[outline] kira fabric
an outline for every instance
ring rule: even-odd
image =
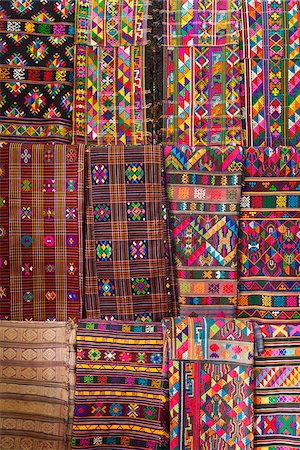
[[[0,280],[1,318],[15,320],[60,320],[77,319],[81,317],[82,252],[83,188],[83,146],[28,144],[12,143],[0,147],[0,238]]]
[[[167,380],[162,374],[163,346],[161,323],[144,324],[131,322],[109,321],[84,321],[80,323],[77,335],[77,353],[75,407],[72,444],[74,449],[95,449],[100,448],[104,450],[137,449],[167,450],[169,437],[168,425]]]
[[[151,133],[147,128],[147,112],[145,76],[145,62],[146,48],[142,46],[124,46],[114,47],[110,46],[104,47],[96,46],[76,45],[76,87],[74,111],[74,135],[75,141],[98,145],[105,144],[128,144],[137,145],[151,143]]]
[[[165,146],[165,153],[167,176],[167,188],[170,204],[173,251],[176,267],[177,286],[180,314],[187,315],[194,313],[202,315],[235,317],[237,298],[237,257],[239,206],[241,191],[242,147],[206,147],[193,149]]]
[[[73,0],[41,2],[36,0],[22,1],[18,0],[8,1],[4,0],[1,4],[0,17],[1,21],[0,40],[0,139],[6,140],[16,140],[36,142],[52,142],[71,143],[74,67],[74,20],[75,5]]]
[[[291,147],[265,148],[259,147],[245,149],[244,170],[244,181],[241,203],[239,247],[239,281],[238,317],[263,321],[271,321],[300,320],[299,301],[300,245],[299,241],[300,229],[300,215],[299,211],[300,197],[299,193],[300,185],[300,154],[299,149]]]
[[[164,322],[164,338],[167,342],[168,354],[167,364],[169,380],[170,408],[170,450],[220,449],[225,450],[253,450],[253,399],[254,381],[253,377],[254,331],[253,324],[237,320],[198,318],[183,318],[179,317],[169,319]]]
[[[175,313],[176,309],[172,263],[170,253],[171,244],[168,231],[165,189],[163,175],[162,154],[160,146],[129,147],[117,146],[91,148],[87,165],[88,169],[87,229],[86,242],[86,310],[88,318],[98,318],[113,317],[122,320],[160,320]]]
[[[242,128],[241,117],[240,80],[241,70],[239,50],[237,45],[207,47],[167,47],[164,51],[164,75],[165,79],[164,98],[164,142],[179,146],[185,145],[192,146],[208,146],[241,145],[241,132]]]
[[[296,324],[265,324],[260,328],[264,338],[265,351],[255,360],[255,448],[261,450],[285,449],[295,450],[300,448],[300,437],[299,433],[300,419],[299,415],[300,401],[300,331],[300,322]]]
[[[76,42],[80,44],[107,46],[131,46],[145,45],[147,42],[147,29],[148,11],[149,5],[148,0],[137,0],[131,1],[123,0],[119,1],[111,0],[77,0],[77,25]]]
[[[178,1],[174,0],[166,0],[165,5],[166,9],[164,17],[165,24],[164,31],[165,29],[164,43],[168,46],[215,46],[231,44],[239,44],[239,37],[241,18],[241,0],[227,0],[223,1],[215,0],[203,0],[203,2],[182,0]]]
[[[75,367],[75,327],[69,323],[63,322],[6,322],[0,321],[0,382],[1,386],[0,395],[1,406],[0,411],[1,446],[3,450],[31,449],[50,450],[65,450],[70,448],[70,443],[74,405]]]

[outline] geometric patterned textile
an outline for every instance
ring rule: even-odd
[[[7,140],[23,140],[34,142],[52,142],[71,143],[74,66],[74,15],[75,9],[74,0],[40,0],[5,0],[1,2],[0,13],[1,26],[0,37],[0,139]]]
[[[124,0],[120,1],[112,0],[77,0],[77,20],[76,43],[92,45],[108,46],[145,45],[147,41],[148,0],[136,0],[130,1]]]
[[[147,131],[147,114],[145,82],[145,47],[141,46],[100,47],[81,45],[76,45],[76,78],[74,116],[73,130],[75,141],[98,144],[131,144],[135,145],[147,143],[151,137]]]
[[[281,59],[246,59],[243,63],[244,81],[243,85],[242,102],[245,117],[243,125],[244,131],[244,144],[247,146],[269,146],[274,147],[282,145],[300,146],[300,59]]]
[[[239,209],[241,189],[242,155],[242,147],[210,147],[197,148],[192,150],[184,146],[180,149],[170,146],[165,146],[165,152],[169,199],[170,203],[173,252],[176,265],[177,287],[181,315],[188,315],[192,313],[212,316],[235,317],[237,297],[237,252]]]
[[[160,146],[128,147],[118,146],[92,147],[89,153],[87,187],[88,191],[86,207],[87,222],[86,235],[86,280],[85,293],[87,318],[103,318],[108,317],[123,320],[157,321],[174,314],[176,309],[173,272],[170,257],[171,244],[166,219],[166,197],[163,177],[162,154]]]
[[[244,54],[246,58],[265,59],[300,59],[300,8],[297,0],[278,0],[274,1],[258,0],[245,0],[242,2],[243,10],[243,27],[242,25],[243,36]]]
[[[83,187],[83,146],[32,144],[11,143],[0,147],[0,301],[0,315],[1,319],[22,320],[60,320],[77,319],[81,317],[82,251]]]
[[[164,43],[168,46],[211,46],[233,44],[239,44],[239,38],[241,15],[241,0],[226,0],[221,2],[218,0],[203,0],[202,2],[186,0],[174,1],[176,0],[165,0],[165,23],[166,21],[165,30]]]
[[[31,450],[35,449],[44,450],[65,450],[70,448],[74,407],[75,363],[75,345],[76,341],[74,325],[64,322],[10,322],[0,321],[0,382],[1,386],[0,395],[0,414],[1,450]]]
[[[194,450],[198,449],[209,450],[249,450],[253,449],[253,391],[254,387],[253,372],[254,332],[252,323],[235,320],[200,318],[184,318],[178,317],[164,321],[164,337],[168,350],[168,358],[167,365],[169,380],[170,406],[170,450]]]
[[[164,142],[175,145],[204,146],[241,145],[241,135],[242,125],[241,121],[240,82],[241,72],[239,50],[237,45],[207,47],[169,47],[164,50],[164,57],[165,61],[164,74],[165,85],[164,90]]]
[[[300,417],[299,413],[300,405],[300,321],[296,324],[277,325],[269,324],[264,324],[261,328],[264,339],[265,350],[255,361],[255,403],[254,407],[255,415],[255,448],[261,450],[275,450],[280,449],[295,450],[300,448]]]
[[[262,148],[246,148],[244,164],[245,175],[242,193],[240,223],[239,250],[239,280],[238,317],[266,321],[300,320],[299,298],[300,286],[300,214],[299,210],[300,200],[300,150],[292,147]]]
[[[132,322],[108,321],[82,321],[77,334],[77,353],[76,376],[75,407],[72,444],[73,449],[91,450],[93,449],[110,450],[132,449],[137,450],[168,450],[169,436],[167,389],[167,378],[163,376],[162,370],[163,352],[163,339],[161,323],[144,324]]]

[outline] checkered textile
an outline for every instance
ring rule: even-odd
[[[81,294],[82,272],[81,251],[82,241],[83,187],[83,146],[16,144],[0,147],[0,295],[1,303],[0,310],[1,318],[16,320],[59,320],[76,319],[81,317]]]
[[[125,320],[159,320],[175,313],[175,300],[173,275],[170,258],[170,244],[168,232],[164,182],[162,174],[161,150],[159,146],[128,147],[118,146],[92,148],[88,154],[88,168],[86,216],[86,253],[85,257],[86,277],[85,293],[87,318],[104,318],[108,316]]]

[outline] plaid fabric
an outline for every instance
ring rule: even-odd
[[[70,323],[60,322],[51,323],[43,322],[6,322],[0,321],[0,345],[1,349],[0,364],[0,407],[1,450],[37,449],[58,450],[66,450],[70,448],[70,443],[74,406],[75,364],[75,329]]]
[[[0,205],[1,285],[0,289],[1,307],[1,318],[17,320],[65,320],[69,318],[75,319],[81,317],[82,260],[81,256],[83,200],[83,147],[60,145],[12,144],[0,148],[0,190],[1,194]]]
[[[11,1],[5,0],[1,2],[0,20],[1,18],[0,43],[1,66],[0,71],[0,139],[17,141],[16,140],[36,142],[61,142],[71,143],[73,90],[74,16],[75,7],[74,0],[54,1],[45,1],[41,2],[36,0],[24,1],[17,0]]]
[[[225,450],[249,450],[254,448],[253,441],[253,392],[254,388],[253,369],[254,342],[255,336],[252,323],[247,323],[237,320],[189,318],[170,318],[164,322],[164,338],[168,351],[166,363],[169,377],[170,409],[170,450],[220,449]]]
[[[255,434],[254,438],[255,448],[261,450],[285,449],[295,450],[300,448],[299,426],[300,422],[299,412],[300,406],[300,384],[299,380],[300,368],[300,322],[296,324],[265,324],[260,328],[264,339],[265,351],[255,359],[255,402],[254,406],[255,418]]]
[[[221,2],[218,0],[203,0],[201,3],[196,0],[191,1],[185,0],[166,0],[164,17],[165,25],[164,30],[165,34],[164,39],[164,43],[169,46],[214,46],[230,44],[239,44],[239,35],[241,19],[241,0],[226,0]]]
[[[167,380],[162,376],[162,354],[163,350],[162,331],[160,323],[142,324],[115,321],[91,322],[85,321],[80,323],[77,335],[77,353],[75,407],[72,444],[74,449],[97,449],[108,450],[131,449],[150,449],[155,450],[168,448]]]
[[[299,240],[300,228],[300,215],[299,211],[300,199],[299,191],[300,187],[300,154],[299,149],[290,147],[268,148],[258,148],[246,148],[244,163],[245,175],[241,203],[239,247],[239,281],[238,318],[254,318],[261,321],[279,321],[292,320],[299,321],[300,317],[299,306],[299,295],[300,285],[299,281],[300,265]]]
[[[180,308],[180,314],[185,315],[196,313],[201,315],[234,317],[236,312],[237,290],[237,255],[239,207],[241,189],[242,147],[231,147],[198,148],[190,150],[185,147],[179,148],[166,145],[165,150],[168,186],[171,214],[171,225],[173,244],[173,249],[177,271],[177,286]]]
[[[147,27],[148,11],[149,5],[148,0],[135,0],[131,2],[124,0],[118,2],[111,0],[100,1],[84,0],[77,0],[77,18],[76,43],[82,44],[108,46],[145,45],[147,42]]]
[[[108,147],[92,148],[88,154],[88,182],[86,257],[86,304],[87,316],[95,318],[110,316],[124,320],[160,320],[175,313],[175,298],[170,256],[170,243],[167,229],[164,186],[162,182],[162,173],[161,150],[159,146],[132,147],[110,146]]]

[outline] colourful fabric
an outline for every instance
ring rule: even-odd
[[[180,149],[166,145],[165,154],[167,171],[168,191],[170,203],[173,250],[176,265],[177,285],[181,315],[187,315],[193,313],[204,315],[235,317],[237,296],[237,251],[239,208],[241,189],[242,147],[227,147],[197,148],[192,150],[185,147]]]
[[[145,144],[152,139],[147,129],[147,108],[145,94],[145,46],[96,47],[81,45],[76,45],[76,89],[74,110],[74,136],[76,141],[83,141],[87,143],[102,144]]]
[[[300,8],[297,0],[277,0],[273,2],[264,0],[246,0],[242,2],[243,10],[243,38],[244,54],[246,58],[269,59],[300,59]]]
[[[255,440],[255,448],[261,450],[277,450],[282,449],[295,450],[300,448],[300,436],[299,432],[300,422],[300,323],[296,324],[264,324],[261,328],[264,339],[265,351],[255,361]]]
[[[248,59],[243,62],[244,81],[240,84],[243,86],[242,101],[244,112],[244,122],[243,126],[245,131],[244,142],[246,146],[270,146],[275,147],[281,145],[299,146],[300,140],[300,60],[284,59]]]
[[[87,210],[86,269],[86,311],[89,318],[103,318],[112,316],[121,320],[160,320],[175,313],[176,308],[175,300],[173,274],[170,257],[170,243],[166,219],[165,189],[162,177],[161,147],[157,146],[132,147],[108,146],[109,147],[92,148],[88,165],[88,191]]]
[[[178,1],[174,0],[166,0],[165,25],[165,44],[169,46],[214,46],[239,43],[239,38],[241,15],[241,0],[227,0],[223,1],[215,0],[203,0],[203,2],[183,0]]]
[[[107,321],[91,322],[85,321],[80,323],[77,335],[77,353],[75,407],[72,444],[73,448],[86,450],[100,448],[104,450],[137,449],[168,449],[169,430],[167,408],[167,379],[162,375],[163,346],[161,324],[156,323],[148,324],[139,324],[132,322]]]
[[[241,203],[239,247],[239,276],[240,280],[238,306],[238,318],[256,318],[262,321],[274,320],[281,322],[287,319],[299,321],[300,317],[299,304],[299,297],[300,285],[299,281],[300,265],[300,215],[299,211],[300,199],[299,191],[300,187],[300,154],[299,149],[290,147],[266,148],[246,148],[244,161],[245,175]]]
[[[83,146],[23,144],[11,143],[10,145],[0,147],[0,248],[1,252],[0,267],[0,304],[1,318],[16,320],[61,320],[81,318],[82,244],[83,194]]]
[[[124,0],[120,1],[112,0],[78,0],[77,5],[77,30],[76,41],[81,44],[110,46],[145,45],[147,42],[147,29],[148,9],[149,7],[148,0],[138,0],[130,1]]]
[[[1,446],[3,450],[31,449],[50,450],[65,450],[69,448],[71,435],[74,406],[75,366],[75,329],[71,324],[63,322],[6,322],[0,321],[0,345],[1,349],[0,362],[0,401],[1,405],[0,412]]]
[[[170,402],[170,450],[194,450],[198,449],[247,450],[253,449],[253,391],[254,387],[253,372],[254,335],[252,324],[236,320],[189,318],[179,318],[168,319],[164,325],[165,330],[164,337],[167,341],[168,351],[168,366]]]
[[[226,46],[215,46],[210,48],[200,47],[180,47],[176,48],[168,47],[165,51],[164,133],[164,141],[179,146],[183,145],[196,146],[209,146],[241,144],[241,136],[240,83],[240,60],[238,46],[228,45]]]
[[[74,49],[74,0],[55,1],[13,0],[1,2],[0,15],[1,24],[0,39],[0,57],[1,61],[0,76],[0,139],[7,140],[17,140],[37,142],[71,142],[74,65],[73,57]]]

